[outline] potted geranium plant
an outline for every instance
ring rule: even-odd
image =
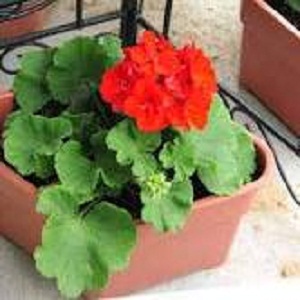
[[[29,14],[25,11],[34,6],[36,1],[28,0],[1,0],[0,7],[0,38],[10,38],[20,36],[20,35],[42,29],[48,14],[48,8],[40,9]],[[15,13],[21,14],[16,18],[10,19],[8,18]]]
[[[252,136],[240,125],[231,120],[230,115],[218,95],[215,74],[210,61],[199,48],[189,44],[177,50],[169,41],[146,30],[137,45],[122,49],[119,40],[112,35],[99,38],[77,37],[56,48],[46,49],[25,54],[14,82],[15,108],[6,118],[3,140],[4,161],[0,166],[0,227],[3,235],[34,255],[37,268],[44,276],[57,279],[59,290],[68,297],[75,297],[87,291],[102,289],[102,296],[122,295],[198,269],[217,266],[225,260],[234,234],[241,218],[258,192],[268,184],[274,168],[273,156],[264,142]],[[99,291],[86,294],[91,300],[99,295]]]
[[[241,16],[243,24],[243,36],[241,57],[240,80],[243,85],[258,96],[265,104],[281,118],[290,129],[298,135],[300,134],[300,103],[299,99],[300,91],[299,81],[300,71],[300,34],[299,30],[300,26],[300,0],[243,0],[242,5]]]

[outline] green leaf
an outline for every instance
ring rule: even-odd
[[[162,163],[164,168],[169,169],[174,168],[175,172],[175,179],[179,181],[185,180],[191,176],[195,171],[197,166],[195,157],[194,152],[194,145],[191,138],[185,138],[185,136],[181,136],[178,138],[174,139],[173,143],[169,142],[165,143],[163,149],[160,153],[159,158]]]
[[[42,237],[42,245],[36,249],[34,256],[38,270],[45,276],[49,278],[56,278],[58,282],[58,286],[63,295],[70,297],[78,297],[83,291],[102,288],[106,285],[109,277],[112,273],[127,267],[131,253],[136,242],[136,232],[135,225],[130,216],[126,211],[107,203],[102,203],[84,218],[73,216],[54,216],[48,219],[44,227]]]
[[[117,162],[116,157],[116,153],[108,148],[105,140],[107,136],[107,131],[102,130],[92,136],[91,141],[92,146],[97,165],[100,169],[100,173],[102,177],[103,182],[109,187],[118,189],[120,188],[131,179],[131,173],[128,166],[122,166]]]
[[[22,110],[26,112],[31,113],[35,112],[39,110],[52,99],[50,92],[49,92],[45,78],[48,69],[52,63],[53,50],[49,49],[42,49],[44,50],[34,51],[24,54],[21,61],[21,69],[16,76],[14,82],[13,89],[16,96],[16,100]]]
[[[48,165],[51,161],[51,158],[58,150],[62,144],[63,139],[70,136],[72,132],[72,128],[70,122],[60,117],[52,118],[51,119],[40,116],[29,115],[18,112],[12,115],[10,119],[6,122],[6,129],[4,133],[4,153],[6,161],[13,165],[22,175],[30,175],[35,173],[42,174],[41,165],[47,166],[46,174],[53,167]]]
[[[109,149],[111,149],[117,152],[117,161],[122,165],[132,165],[132,170],[134,175],[141,178],[147,178],[156,172],[158,168],[157,162],[152,154],[159,146],[161,142],[161,138],[160,134],[148,134],[140,132],[132,121],[124,120],[116,125],[114,128],[109,131],[106,141]]]
[[[77,194],[72,194],[61,185],[55,185],[42,189],[39,194],[36,208],[38,212],[48,216],[53,215],[59,216],[64,215],[75,216],[76,213],[78,213],[79,205],[87,201],[88,200],[81,195]]]
[[[115,64],[121,59],[123,51],[122,50],[122,44],[120,38],[116,36],[112,35],[107,35],[100,37],[98,41],[101,46],[106,54],[104,62],[104,66],[106,70],[107,69],[111,67]]]
[[[82,142],[81,143],[82,145],[87,147],[90,146],[89,144],[91,136],[99,130],[98,120],[95,113],[93,112],[87,113],[73,114],[68,111],[66,111],[61,115],[72,123],[72,132],[73,130],[72,139]]]
[[[68,109],[70,113],[74,114],[87,113],[95,111],[97,108],[97,102],[99,102],[98,93],[98,91],[93,89],[88,84],[81,86],[76,93],[70,100]]]
[[[255,148],[253,143],[248,133],[245,128],[240,125],[236,123],[232,124],[236,134],[236,140],[238,147],[236,151],[236,157],[240,175],[243,179],[242,185],[244,183],[251,182],[252,176],[256,169],[256,157]]]
[[[34,163],[34,168],[36,176],[43,179],[49,178],[51,176],[55,174],[54,163],[54,158],[53,156],[49,156],[36,154],[35,156]]]
[[[54,64],[49,71],[47,77],[50,89],[54,97],[61,102],[67,104],[72,100],[74,103],[74,98],[76,99],[78,95],[81,96],[86,92],[87,88],[92,92],[91,86],[98,86],[101,77],[105,69],[105,60],[106,50],[98,43],[97,39],[88,37],[77,37],[63,44],[56,52],[54,56]],[[89,94],[85,96],[89,99]]]
[[[246,129],[231,120],[229,113],[220,98],[215,100],[212,108],[209,125],[207,129],[201,133],[197,145],[197,158],[199,162],[198,173],[201,180],[209,190],[217,194],[225,195],[229,195],[238,190],[241,186],[249,181],[255,169],[255,149],[251,138]]]
[[[298,12],[300,12],[300,0],[287,0],[287,4],[293,9]]]
[[[88,196],[92,195],[96,188],[99,178],[99,170],[97,166],[90,160],[83,153],[81,144],[79,142],[70,140],[62,146],[58,152],[55,157],[55,168],[57,172],[59,178],[63,186],[73,194],[87,195]]]
[[[182,182],[175,182],[177,181],[170,182],[166,181],[164,175],[158,173],[149,178],[147,182],[142,185],[141,199],[144,205],[142,212],[142,217],[145,222],[152,223],[157,230],[162,232],[165,231],[171,231],[175,232],[183,227],[193,204],[193,189],[189,180]]]
[[[160,158],[165,168],[173,168],[176,174],[175,179],[180,180],[188,178],[197,170],[200,179],[210,192],[220,195],[229,195],[236,191],[244,184],[250,180],[255,168],[255,150],[251,139],[247,131],[240,125],[232,121],[228,112],[225,106],[217,96],[212,106],[208,126],[202,131],[193,131],[185,132],[172,143],[168,143],[160,154]]]

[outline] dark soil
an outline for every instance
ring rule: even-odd
[[[266,1],[268,4],[282,15],[292,24],[299,30],[300,30],[300,13],[295,11],[291,7],[287,5],[285,0],[266,0]]]

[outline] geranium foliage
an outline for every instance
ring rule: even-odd
[[[108,148],[116,151],[117,155],[116,157],[118,162],[122,165],[131,165],[133,173],[138,177],[142,178],[146,178],[156,172],[158,167],[155,159],[152,154],[159,146],[161,142],[160,134],[146,134],[142,132],[138,131],[134,123],[128,120],[124,120],[115,126],[109,133],[106,140]]]
[[[56,277],[58,281],[58,286],[61,292],[71,297],[78,297],[83,290],[90,290],[106,286],[109,276],[114,272],[124,268],[128,265],[129,259],[129,255],[135,243],[136,235],[134,225],[129,214],[124,210],[105,202],[101,203],[88,214],[85,216],[81,216],[73,212],[70,208],[77,204],[72,202],[77,200],[77,197],[71,197],[66,193],[61,193],[50,200],[58,202],[65,207],[55,211],[47,220],[43,230],[42,245],[36,249],[34,256],[37,264],[37,267],[43,275],[50,278]],[[68,207],[64,204],[67,200],[71,202]]]
[[[298,12],[300,12],[300,0],[287,0],[288,5],[293,9]]]
[[[216,96],[213,103],[208,124],[204,130],[200,131],[195,130],[181,133],[174,141],[166,143],[163,150],[160,154],[160,158],[164,166],[175,170],[175,176],[179,181],[188,178],[196,171],[199,177],[208,190],[215,194],[224,195],[229,195],[235,191],[250,180],[250,176],[255,168],[255,153],[253,145],[249,136],[245,129],[230,119],[230,115],[218,96]]]
[[[40,109],[51,100],[51,95],[46,84],[45,79],[48,69],[52,62],[53,49],[46,49],[48,50],[31,52],[25,54],[22,60],[21,70],[17,75],[14,82],[14,91],[16,95],[17,102],[23,110],[30,113],[38,111]]]
[[[55,154],[59,149],[63,142],[63,139],[68,137],[71,135],[72,131],[71,123],[66,119],[59,117],[52,118],[50,119],[42,116],[30,115],[20,112],[16,112],[8,119],[7,123],[9,125],[4,133],[4,139],[5,159],[14,165],[22,175],[30,175],[34,173],[39,177],[43,177],[47,174],[51,174],[52,166],[48,166],[44,165],[45,169],[42,175],[40,172],[39,163],[46,163],[47,160],[51,161]]]
[[[105,287],[111,275],[127,266],[136,241],[136,224],[133,218],[137,216],[160,232],[180,230],[185,225],[195,199],[195,179],[214,195],[229,195],[251,180],[255,167],[255,151],[251,138],[244,128],[232,121],[226,108],[217,94],[216,78],[210,61],[196,45],[187,45],[178,49],[165,39],[146,31],[137,45],[123,49],[118,38],[110,35],[99,38],[78,37],[54,48],[31,52],[23,56],[14,84],[17,108],[6,121],[4,136],[4,155],[6,160],[22,175],[40,185],[36,210],[46,216],[41,243],[36,250],[35,257],[37,268],[45,277],[56,278],[60,290],[66,297],[76,297],[85,291]]]
[[[155,228],[160,231],[171,231],[175,232],[183,227],[187,216],[190,211],[193,201],[193,190],[191,182],[188,179],[184,181],[173,181],[171,182],[167,181],[163,173],[152,174],[143,185],[141,195],[142,202],[145,204],[142,212],[143,220],[154,225]]]

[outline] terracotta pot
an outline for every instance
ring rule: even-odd
[[[10,113],[13,108],[13,103],[12,98],[13,100],[13,94],[10,92],[5,92],[0,86],[0,130],[2,130],[3,124],[5,120],[6,115]]]
[[[5,21],[0,23],[0,39],[3,38],[11,38],[23,35],[24,34],[36,31],[42,29],[46,21],[49,12],[50,11],[46,8],[35,12],[31,14],[26,15],[16,19],[10,20]]]
[[[282,16],[268,5],[264,0],[244,0],[242,5],[241,18],[244,25],[243,30],[242,51],[241,56],[240,79],[241,84],[258,96],[264,104],[272,110],[285,122],[287,126],[299,136],[300,134],[300,86],[299,82],[300,74],[300,32]]]
[[[138,243],[131,260],[129,267],[124,271],[113,276],[108,287],[100,293],[99,291],[89,293],[85,295],[85,299],[97,299],[100,295],[105,297],[122,295],[146,288],[201,269],[216,267],[225,261],[242,215],[248,210],[250,204],[257,196],[259,192],[271,183],[274,173],[274,160],[271,152],[264,142],[258,138],[254,138],[257,149],[258,159],[262,173],[258,180],[246,185],[235,194],[229,197],[208,197],[195,202],[193,209],[186,225],[183,230],[176,234],[157,234],[150,225],[137,224],[138,238]],[[36,187],[23,179],[4,163],[0,163],[0,227],[2,235],[31,254],[40,242],[43,222],[43,217],[35,212]]]

